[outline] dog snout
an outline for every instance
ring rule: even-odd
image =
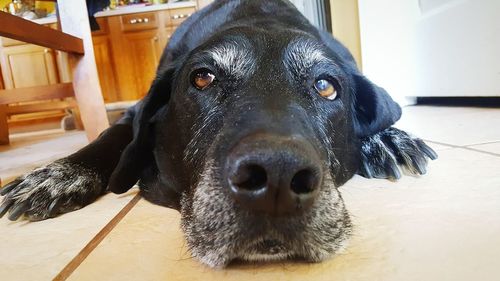
[[[229,187],[234,198],[239,205],[253,212],[260,212],[275,216],[292,215],[305,210],[311,206],[318,194],[322,180],[322,168],[320,159],[310,143],[300,138],[263,134],[245,138],[232,149],[227,159],[227,178]]]

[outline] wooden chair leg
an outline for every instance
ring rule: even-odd
[[[72,114],[74,118],[75,124],[77,130],[84,130],[84,126],[82,121],[80,112],[78,108],[79,107],[75,107],[71,110],[71,114]]]
[[[72,98],[73,99],[69,99],[70,107],[69,111],[73,117],[75,122],[76,129],[79,130],[85,130],[79,109],[76,100]]]
[[[79,110],[89,141],[94,140],[104,130],[109,127],[109,124],[100,86],[94,55],[93,45],[85,1],[81,0],[76,1],[72,0],[58,0],[59,21],[62,31],[82,39],[83,41],[85,55],[81,56],[72,54],[69,56],[71,65],[73,70],[73,87]]]
[[[7,120],[7,105],[0,105],[0,144],[9,144],[9,133]]]

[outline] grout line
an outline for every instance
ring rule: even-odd
[[[449,147],[454,148],[463,148],[460,146],[454,145],[440,142],[436,141],[429,140],[427,139],[422,139],[426,142],[432,143],[440,145]]]
[[[128,213],[137,203],[141,198],[140,193],[138,193],[112,220],[108,222],[87,245],[65,266],[53,280],[54,281],[62,281],[67,279],[78,267],[89,255],[104,239],[114,228]]]
[[[500,143],[500,141],[496,140],[498,141],[492,141],[480,143],[478,143],[466,145],[467,147],[472,146],[486,145],[489,144]]]
[[[461,146],[443,143],[435,141],[425,140],[424,141],[431,143],[437,144],[450,147],[453,148],[458,148],[467,150],[480,153],[485,154],[492,156],[500,157],[500,154],[481,150],[469,147],[470,146]]]
[[[500,157],[500,154],[499,153],[495,153],[481,150],[469,147],[462,147],[462,148],[467,150],[476,152],[490,155],[498,157]]]

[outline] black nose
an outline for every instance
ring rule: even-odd
[[[304,210],[310,207],[317,196],[322,179],[321,162],[316,152],[308,142],[299,138],[261,134],[245,138],[231,150],[227,160],[226,169],[229,186],[236,201],[243,207],[253,211],[263,212],[272,215],[290,215]]]

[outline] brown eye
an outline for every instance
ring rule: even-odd
[[[215,79],[215,75],[207,69],[202,69],[194,73],[192,84],[198,89],[201,90],[207,89],[206,88],[212,84]]]
[[[325,98],[329,99],[330,100],[334,100],[337,96],[337,92],[334,86],[330,81],[324,79],[320,79],[315,81],[314,87],[318,94]]]

